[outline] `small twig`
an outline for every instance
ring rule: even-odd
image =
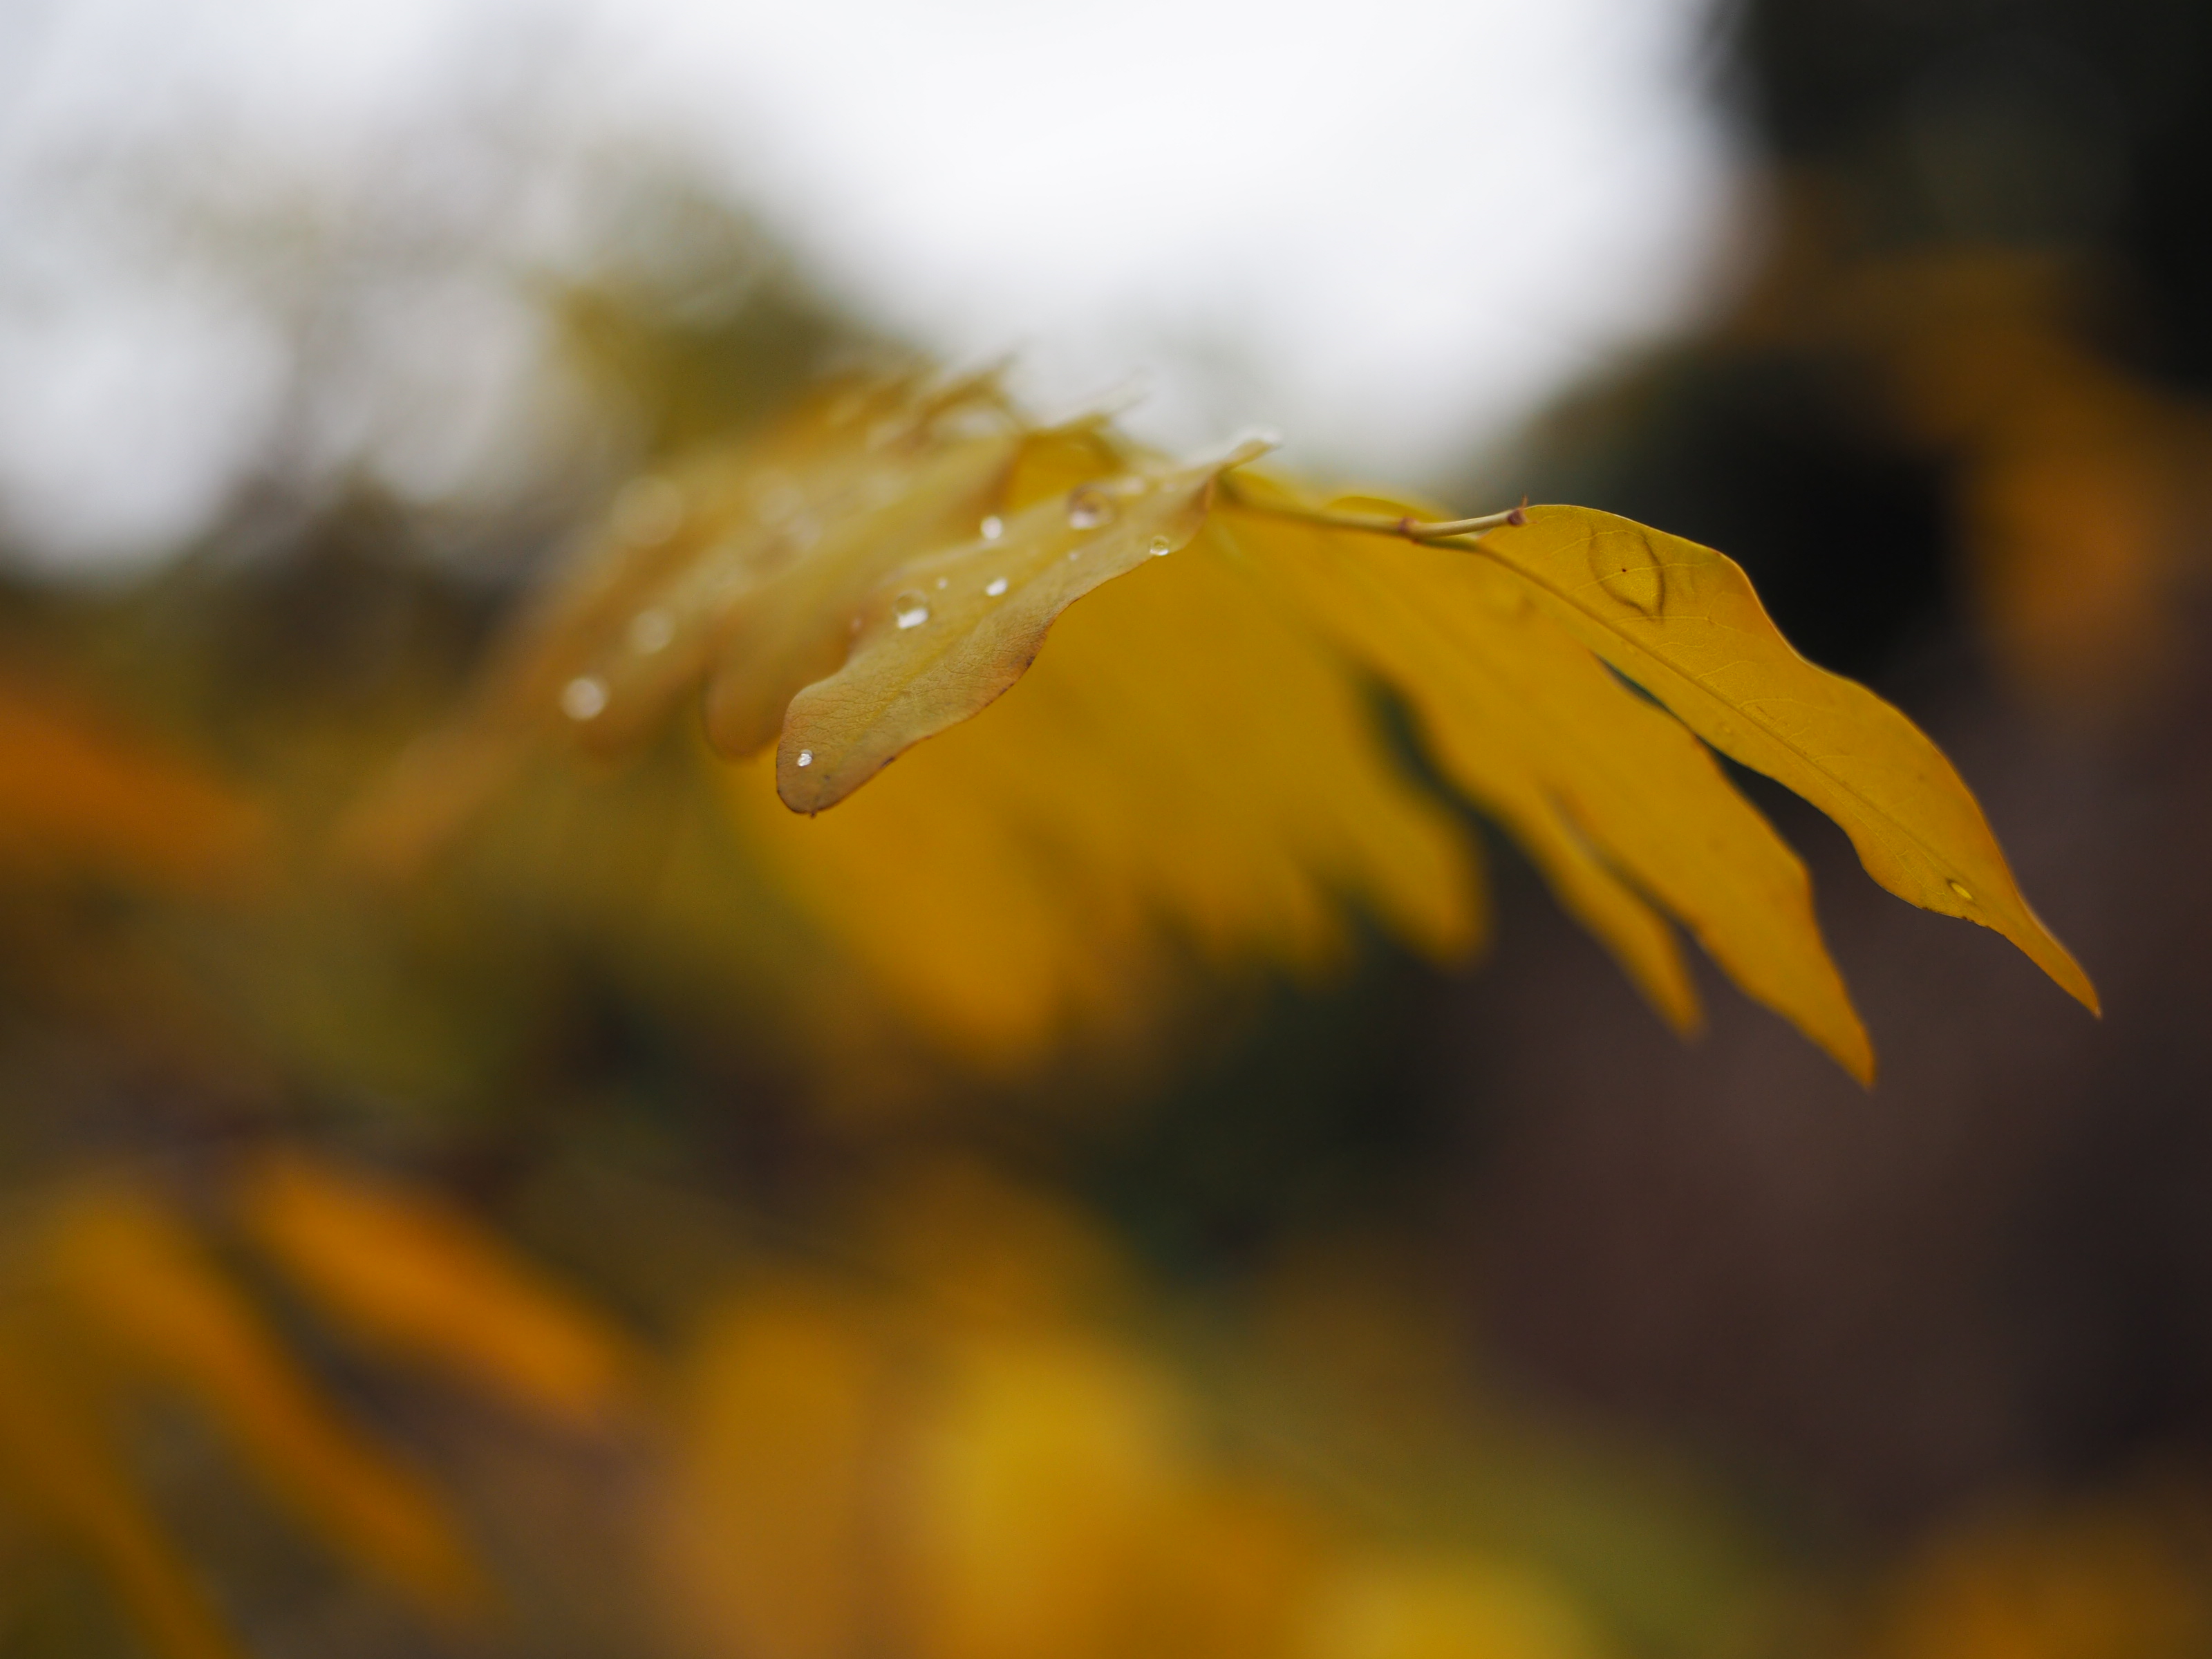
[[[1421,544],[1447,542],[1467,537],[1478,537],[1481,532],[1501,526],[1526,524],[1525,501],[1510,509],[1480,516],[1440,521],[1420,520],[1413,517],[1334,512],[1256,500],[1237,487],[1231,475],[1220,479],[1221,487],[1240,509],[1343,531],[1396,536]]]

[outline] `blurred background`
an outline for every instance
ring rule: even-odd
[[[2211,675],[2203,579],[2212,517],[2212,11],[2190,0],[1383,0],[1365,6],[647,5],[0,0],[0,1654],[1103,1656],[2111,1656],[2212,1655]],[[1711,972],[1705,1037],[1680,1046],[1495,834],[1486,960],[1439,969],[1354,911],[1322,951],[1203,947],[1165,919],[1111,939],[1033,923],[1074,890],[1031,883],[967,913],[920,902],[941,848],[892,848],[884,888],[827,896],[688,732],[628,767],[537,766],[446,854],[399,882],[344,857],[348,813],[447,716],[533,586],[602,532],[650,517],[654,468],[757,431],[829,372],[915,351],[964,368],[1011,355],[1013,387],[1047,416],[1108,401],[1140,436],[1180,447],[1265,424],[1319,477],[1423,490],[1470,514],[1528,495],[1618,510],[1733,553],[1808,656],[1869,681],[1937,736],[1981,796],[2030,896],[2100,982],[2107,1015],[2091,1022],[1997,940],[1876,893],[1832,827],[1755,777],[1739,780],[1803,854],[1885,1066],[1870,1094]]]

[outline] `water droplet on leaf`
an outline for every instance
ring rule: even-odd
[[[1972,902],[1973,896],[1970,889],[1956,879],[1950,879],[1948,884],[1953,892],[1962,901]]]
[[[1115,515],[1115,508],[1109,498],[1094,486],[1085,485],[1071,493],[1067,512],[1068,523],[1073,529],[1085,530],[1099,527],[1110,522]]]
[[[560,703],[562,712],[571,719],[581,722],[594,719],[604,711],[608,701],[608,693],[605,684],[595,677],[580,676],[568,682],[561,693]]]
[[[940,591],[945,589],[949,585],[949,578],[940,576],[936,581],[935,586]]]
[[[995,598],[1003,595],[1008,589],[1008,580],[1001,576],[994,579],[987,584],[984,591],[988,596]]]
[[[812,751],[802,749],[796,759],[796,765],[801,768],[810,767],[813,760]]]
[[[917,591],[900,593],[895,600],[893,614],[896,625],[902,630],[914,628],[927,623],[931,615],[925,597]]]
[[[1612,597],[1649,617],[1659,617],[1664,607],[1667,592],[1665,574],[1655,553],[1647,547],[1630,554],[1601,542],[1593,546],[1589,556],[1589,570],[1601,586]],[[1639,552],[1646,562],[1639,562]]]
[[[1153,556],[1165,556],[1174,550],[1171,539],[1164,536],[1156,536],[1151,539],[1149,550]]]
[[[980,528],[981,538],[986,540],[997,540],[1004,534],[1004,524],[1001,518],[995,514],[983,518]]]

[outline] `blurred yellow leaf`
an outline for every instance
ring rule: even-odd
[[[334,1319],[391,1355],[436,1365],[526,1411],[576,1428],[604,1424],[624,1400],[635,1362],[625,1340],[596,1314],[562,1291],[465,1214],[425,1192],[296,1153],[271,1153],[249,1164],[234,1189],[237,1211],[250,1236]]]
[[[340,1550],[433,1613],[450,1619],[483,1612],[491,1592],[440,1499],[420,1477],[352,1424],[294,1355],[176,1206],[152,1185],[123,1174],[64,1182],[0,1235],[0,1496],[37,1528],[92,1558],[149,1642],[170,1659],[212,1659],[238,1651],[148,1492],[147,1473],[132,1455],[131,1409],[154,1395],[182,1396],[211,1420],[273,1496]]]
[[[883,1587],[868,1582],[885,1494],[877,1471],[890,1377],[875,1328],[850,1298],[830,1287],[790,1283],[731,1304],[713,1316],[696,1339],[680,1411],[692,1426],[679,1476],[684,1487],[660,1554],[673,1575],[679,1622],[704,1629],[733,1651],[763,1659],[837,1659],[867,1650]]]
[[[148,1197],[119,1186],[85,1194],[64,1210],[46,1247],[51,1274],[74,1316],[89,1326],[118,1361],[192,1395],[224,1428],[270,1485],[344,1547],[433,1608],[458,1613],[482,1603],[487,1589],[430,1489],[344,1422],[290,1358],[247,1302],[214,1269],[186,1229]]]
[[[114,721],[52,687],[20,679],[0,679],[0,866],[36,874],[71,872],[128,878],[166,887],[192,887],[240,875],[264,832],[258,811],[211,775],[118,730]]]
[[[1356,1501],[1310,1477],[1328,1463],[1292,1442],[1280,1473],[1255,1456],[1254,1422],[1221,1444],[1187,1375],[1119,1322],[1129,1271],[1075,1212],[969,1164],[936,1164],[890,1186],[840,1237],[853,1262],[842,1271],[756,1265],[723,1296],[687,1344],[663,1528],[656,1534],[669,1613],[696,1652],[747,1659],[853,1659],[887,1650],[933,1659],[1594,1659],[1613,1650],[1602,1626],[1545,1568],[1437,1540],[1395,1487],[1361,1481]],[[1383,1536],[1375,1516],[1399,1517]]]
[[[29,1334],[11,1322],[0,1327],[0,1492],[28,1510],[32,1517],[92,1557],[112,1583],[127,1613],[164,1659],[240,1659],[240,1653],[111,1449],[106,1435],[70,1379],[37,1364],[41,1355]]]
[[[2071,1504],[1986,1516],[1936,1535],[1911,1559],[1890,1587],[1869,1651],[1877,1659],[2183,1659],[2212,1651],[2212,1531],[2200,1500],[2179,1505],[2154,1492],[2109,1494]]]
[[[1321,1594],[1299,1659],[1591,1659],[1606,1650],[1571,1604],[1533,1573],[1481,1560],[1383,1559],[1350,1564]]]
[[[949,1348],[933,1409],[919,1423],[910,1453],[915,1510],[909,1547],[918,1650],[933,1659],[1022,1659],[1047,1651],[1108,1657],[1142,1645],[1145,1587],[1158,1571],[1153,1554],[1188,1482],[1176,1398],[1162,1379],[1134,1356],[1075,1334],[974,1336]]]
[[[2212,404],[2149,382],[2091,344],[2078,319],[2090,296],[2085,272],[2051,255],[1974,249],[1899,258],[1850,274],[1819,299],[1820,325],[1868,354],[1898,423],[1911,439],[1953,460],[1962,534],[1978,599],[2002,663],[2049,708],[2080,718],[2138,703],[2174,665],[2173,603],[2204,570],[2202,550],[2212,514]]]

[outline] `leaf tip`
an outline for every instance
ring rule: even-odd
[[[1846,1050],[1832,1048],[1828,1051],[1841,1066],[1863,1090],[1871,1092],[1878,1079],[1878,1065],[1873,1048],[1862,1031],[1857,1043]]]

